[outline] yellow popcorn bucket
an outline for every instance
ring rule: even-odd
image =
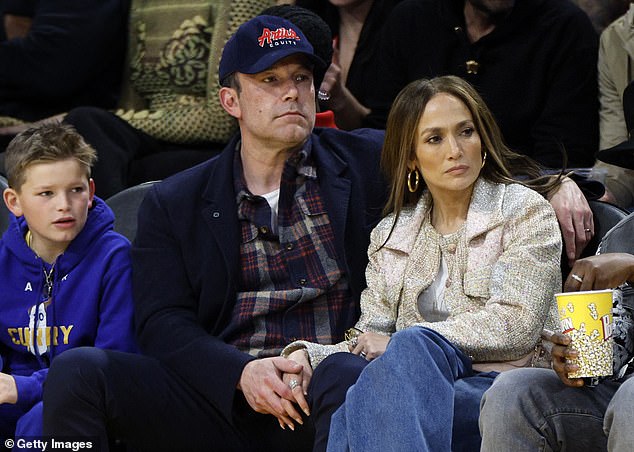
[[[568,374],[568,378],[579,378],[604,376],[613,374],[612,310],[613,304],[613,290],[570,292],[555,294],[563,333],[569,335],[572,340],[572,347],[578,351],[578,358],[573,362],[579,366],[579,371]]]

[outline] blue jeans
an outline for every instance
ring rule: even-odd
[[[349,451],[431,451],[436,452],[456,450],[475,451],[479,449],[478,419],[480,398],[498,373],[477,374],[472,371],[470,359],[438,333],[423,327],[413,327],[398,332],[392,337],[384,354],[366,366],[356,383],[348,391],[345,402],[332,416],[328,452]]]
[[[603,451],[607,449],[613,451],[631,450],[634,439],[634,380],[628,380],[622,385],[616,382],[606,381],[593,388],[572,388],[564,385],[554,371],[547,369],[519,369],[502,373],[483,397],[481,406],[480,427],[483,439],[482,450],[494,452],[507,451]]]

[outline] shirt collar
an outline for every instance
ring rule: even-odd
[[[317,170],[312,161],[312,141],[310,138],[301,148],[291,154],[285,164],[283,174],[289,174],[289,169],[293,169],[292,173],[311,179],[317,179]],[[254,200],[255,196],[249,190],[246,184],[244,177],[240,151],[242,141],[238,140],[234,153],[233,174],[234,172],[234,188],[236,195],[236,200],[238,204],[245,199]]]

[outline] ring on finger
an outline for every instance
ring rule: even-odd
[[[324,90],[319,90],[318,93],[318,99],[321,101],[326,101],[330,100],[330,93]]]
[[[289,385],[290,389],[292,390],[299,386],[299,382],[295,379],[291,379],[293,380],[290,380]]]
[[[571,278],[580,283],[584,282],[583,281],[583,278],[580,276],[576,274],[572,273],[571,276]]]
[[[365,351],[361,351],[360,354],[361,357],[365,359],[366,359],[366,353]]]

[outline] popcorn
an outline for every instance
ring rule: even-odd
[[[591,376],[608,375],[612,373],[613,365],[613,346],[611,340],[602,341],[598,341],[587,335],[577,330],[574,330],[569,334],[572,339],[574,348],[578,351],[578,358],[570,361],[579,366],[579,370],[573,373],[569,373],[569,378],[577,378]],[[594,330],[599,335],[598,331]]]

